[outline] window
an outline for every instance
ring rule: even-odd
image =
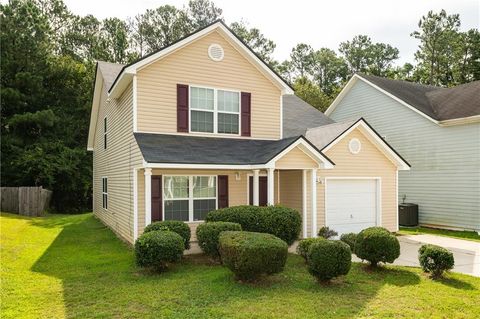
[[[240,93],[238,92],[196,87],[191,87],[190,92],[190,103],[191,119],[190,130],[193,132],[219,133],[228,134],[239,134],[240,110]]]
[[[108,209],[108,181],[107,177],[102,177],[102,206],[104,209]]]
[[[105,116],[104,121],[104,149],[107,149],[107,119]]]
[[[164,220],[197,221],[201,221],[205,219],[207,213],[216,209],[217,205],[216,176],[164,176]]]

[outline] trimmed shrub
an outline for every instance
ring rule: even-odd
[[[357,236],[355,244],[355,254],[361,259],[369,261],[372,266],[377,266],[379,262],[390,263],[394,263],[392,262],[400,256],[400,245],[398,239],[387,230],[381,227],[371,227],[361,231]]]
[[[326,226],[322,226],[324,227],[321,227],[317,235],[320,237],[324,237],[322,238],[328,239],[334,237],[338,235],[338,233],[332,229]]]
[[[301,229],[301,218],[299,212],[293,209],[281,206],[248,206],[237,206],[225,208],[209,212],[206,218],[206,222],[219,221],[239,223],[244,231],[267,233],[271,234],[283,240],[290,246],[298,237]]]
[[[309,249],[312,244],[322,240],[326,240],[322,237],[317,237],[319,238],[307,238],[300,240],[296,249],[297,253],[298,254],[304,258],[306,261]]]
[[[340,240],[345,243],[348,244],[352,252],[354,252],[355,242],[356,242],[357,234],[355,233],[345,233],[340,236]]]
[[[180,235],[183,239],[185,249],[189,249],[190,245],[191,231],[189,226],[185,222],[172,220],[168,220],[166,221],[160,221],[152,223],[145,227],[144,232],[145,233],[153,231],[166,231],[164,230],[172,231]]]
[[[454,258],[452,253],[446,249],[442,247],[434,245],[427,244],[421,246],[419,250],[419,262],[424,272],[430,273],[432,278],[438,278],[442,276],[443,272],[452,269],[454,266]]]
[[[226,222],[208,222],[198,225],[196,230],[196,234],[199,245],[204,253],[212,257],[216,258],[220,257],[218,248],[219,242],[219,236],[221,232],[226,231],[242,231],[240,224],[236,223]]]
[[[222,261],[235,275],[237,279],[248,281],[254,280],[263,274],[272,274],[280,272],[284,269],[288,253],[288,245],[282,240],[270,234],[241,231],[224,231],[219,236],[219,249]]]
[[[351,250],[347,244],[338,240],[323,240],[315,242],[311,245],[308,251],[307,258],[308,272],[320,281],[326,281],[339,276],[348,274],[351,267]]]
[[[137,266],[148,267],[158,270],[163,270],[167,268],[168,263],[173,263],[179,261],[183,255],[184,247],[184,242],[181,236],[174,232],[170,231],[151,231],[141,235],[136,241],[134,246]]]

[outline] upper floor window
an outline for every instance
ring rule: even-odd
[[[190,131],[193,132],[219,133],[226,134],[239,134],[240,120],[240,92],[198,87],[190,87],[190,108],[191,116]]]
[[[104,144],[104,149],[107,149],[107,117],[105,117],[104,120],[104,133],[103,137],[104,141],[103,140]]]

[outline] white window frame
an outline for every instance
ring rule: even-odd
[[[107,116],[105,116],[103,122],[103,132],[104,130],[103,139],[103,149],[106,150],[108,146],[107,136],[108,130],[108,123]]]
[[[184,222],[193,223],[201,223],[205,221],[201,220],[194,220],[194,216],[193,205],[194,200],[210,200],[215,199],[215,209],[218,209],[218,175],[200,175],[178,174],[169,174],[165,175],[162,175],[162,220],[166,220],[165,217],[165,202],[175,200],[188,200],[189,206],[189,220]],[[164,183],[165,177],[188,177],[188,198],[165,198],[165,185]],[[215,177],[215,198],[211,197],[205,197],[193,198],[193,177]]]
[[[213,134],[231,136],[241,136],[241,91],[233,89],[212,87],[198,85],[189,85],[189,133],[200,134]],[[200,109],[192,107],[191,99],[192,97],[191,91],[192,87],[195,88],[213,90],[214,96],[214,103],[213,110]],[[192,131],[192,111],[210,112],[213,113],[213,132]],[[238,112],[222,111],[218,111],[218,91],[226,91],[236,93],[238,93],[239,103],[239,108]],[[218,113],[229,114],[233,114],[238,115],[238,133],[218,133]]]
[[[102,179],[102,207],[104,210],[108,210],[108,177],[104,176],[100,179]],[[106,189],[107,191],[104,190]]]

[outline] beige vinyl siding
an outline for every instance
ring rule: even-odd
[[[310,168],[318,168],[318,163],[316,162],[299,148],[295,147],[275,163],[275,167],[279,169],[289,169]]]
[[[381,220],[382,226],[392,231],[397,231],[396,171],[396,166],[373,144],[369,140],[359,129],[356,129],[343,138],[325,153],[336,164],[333,170],[318,170],[318,176],[323,179],[326,177],[381,177]],[[325,183],[317,184],[317,212],[318,219],[317,224],[320,229],[325,223]],[[353,138],[358,138],[362,145],[360,153],[356,154],[351,154],[349,150],[348,143]]]
[[[280,172],[280,203],[281,205],[295,209],[299,212],[303,219],[302,186],[302,182],[303,174],[302,170],[285,170]]]
[[[353,118],[364,117],[412,166],[410,171],[399,171],[399,201],[406,194],[406,201],[419,204],[419,220],[421,224],[467,229],[480,230],[480,123],[475,123],[445,127],[441,127],[360,80],[355,84],[333,112],[331,116],[334,120],[339,121]]]
[[[251,93],[251,136],[257,138],[280,139],[280,90],[245,58],[226,40],[216,30],[212,32],[164,58],[147,66],[138,72],[137,78],[138,98],[138,130],[146,132],[169,133],[177,133],[177,115],[176,84],[184,84],[229,89]],[[224,60],[215,63],[208,57],[207,50],[212,43],[220,44],[223,48],[225,53]]]
[[[93,157],[93,212],[99,218],[123,239],[132,242],[133,238],[133,167],[141,165],[142,157],[133,136],[132,115],[132,86],[130,85],[119,98],[107,102],[105,87],[102,92],[95,134]],[[108,209],[102,208],[102,177],[108,177]],[[103,137],[104,120],[107,115],[107,149],[104,149]]]

